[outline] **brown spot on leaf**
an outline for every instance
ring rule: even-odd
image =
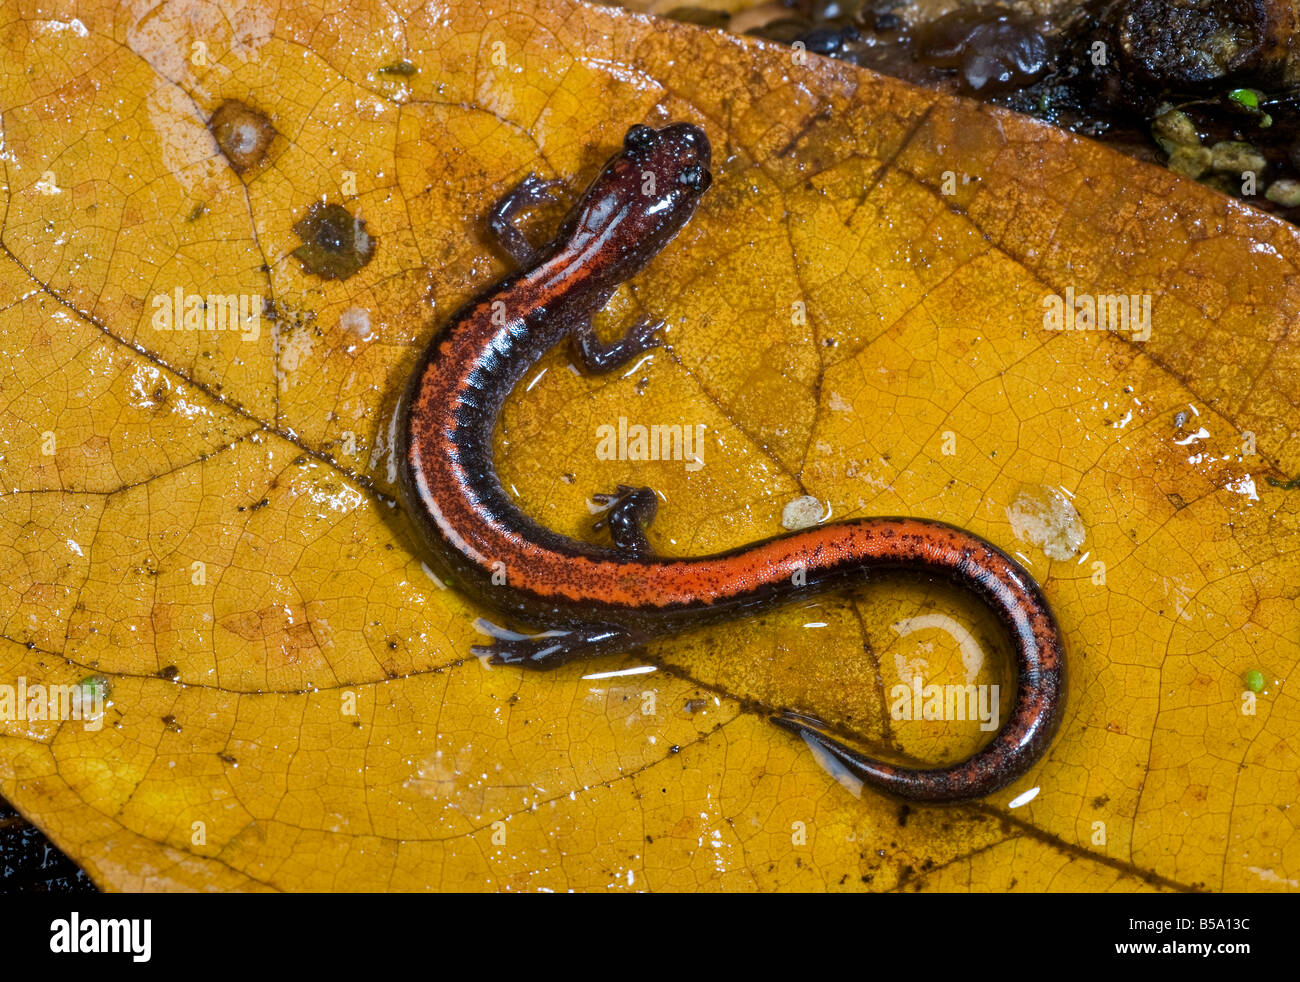
[[[272,604],[256,610],[231,613],[222,617],[219,622],[222,628],[247,642],[262,645],[268,658],[273,657],[272,665],[297,665],[307,651],[319,656],[319,647],[303,607],[288,607]]]
[[[221,151],[236,174],[243,174],[261,163],[276,132],[268,117],[261,112],[235,100],[227,100],[220,105],[207,123]]]
[[[166,634],[172,630],[172,609],[174,605],[170,603],[156,603],[152,606],[151,615],[151,625],[155,636]]]
[[[304,243],[291,253],[301,262],[304,271],[325,279],[347,279],[368,263],[373,256],[375,248],[375,239],[367,233],[364,221],[355,217],[341,205],[315,202],[293,228]]]

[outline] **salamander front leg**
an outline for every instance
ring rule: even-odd
[[[574,328],[574,336],[580,359],[588,373],[598,374],[617,369],[648,349],[659,346],[661,342],[655,333],[664,326],[664,321],[645,318],[633,325],[621,339],[605,344],[598,339],[589,320],[582,322]]]
[[[532,265],[538,252],[514,223],[519,213],[538,205],[556,200],[553,189],[564,186],[557,180],[545,180],[534,174],[529,174],[516,186],[499,199],[489,214],[488,228],[496,244],[520,266]]]
[[[597,530],[607,528],[616,548],[628,558],[645,559],[655,554],[646,537],[645,531],[653,520],[657,511],[658,498],[654,491],[647,487],[634,488],[626,485],[619,485],[615,493],[593,495],[593,501],[605,507],[603,515],[592,527]]]
[[[645,639],[632,631],[615,625],[591,624],[570,628],[545,631],[535,635],[518,634],[478,621],[475,626],[481,631],[492,635],[495,640],[490,645],[472,646],[471,651],[476,655],[489,657],[491,663],[497,665],[518,665],[538,669],[551,669],[575,658],[588,658],[617,651],[623,651],[642,643]]]

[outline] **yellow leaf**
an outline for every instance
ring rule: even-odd
[[[1298,656],[1296,528],[1300,494],[1284,484],[1300,468],[1297,231],[1210,191],[1031,121],[770,45],[573,3],[430,6],[205,5],[186,0],[132,11],[105,2],[64,21],[10,6],[0,87],[6,178],[0,260],[0,488],[0,683],[108,693],[108,707],[92,720],[0,719],[0,790],[106,889],[673,889],[1278,890],[1300,883],[1300,842],[1288,813],[1300,792],[1296,700],[1285,684]],[[589,538],[589,496],[629,481],[665,492],[651,539],[666,555],[698,555],[778,533],[785,506],[810,495],[838,518],[904,513],[958,523],[1021,556],[1055,605],[1073,677],[1064,724],[1041,764],[1007,791],[976,804],[926,809],[844,789],[766,716],[786,706],[817,714],[870,752],[934,765],[970,753],[987,737],[974,722],[899,721],[890,691],[910,680],[1011,686],[1007,655],[986,615],[947,587],[883,578],[852,594],[657,643],[649,652],[535,674],[483,665],[469,654],[479,610],[427,574],[417,536],[396,504],[391,422],[397,396],[438,322],[509,269],[483,235],[490,202],[531,171],[580,189],[636,122],[701,124],[713,142],[715,183],[687,230],[609,305],[602,331],[648,312],[667,318],[669,348],[621,377],[572,374],[567,349],[548,354],[506,404],[496,453],[503,482],[546,527]],[[620,420],[704,427],[703,467],[598,458],[595,431]],[[1149,331],[1048,330],[1051,301],[1120,294],[1151,298]],[[220,332],[210,296],[251,298]],[[553,228],[559,212],[538,212],[534,232]],[[643,665],[654,672],[584,678]]]

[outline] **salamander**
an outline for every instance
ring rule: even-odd
[[[610,544],[592,544],[552,532],[523,513],[504,491],[494,468],[493,433],[504,400],[532,365],[565,338],[573,338],[578,359],[589,372],[609,372],[660,343],[661,320],[641,319],[610,344],[594,333],[591,318],[686,225],[711,182],[709,140],[697,125],[676,123],[657,129],[638,124],[568,213],[552,242],[536,247],[518,226],[520,213],[555,198],[559,183],[530,175],[494,205],[487,224],[492,237],[518,268],[462,306],[437,332],[419,359],[397,408],[400,494],[436,569],[472,598],[502,615],[541,629],[536,635],[497,631],[494,643],[473,649],[496,663],[541,668],[631,648],[700,624],[734,618],[837,588],[888,570],[907,570],[945,578],[971,591],[994,611],[1014,650],[1017,678],[1014,708],[990,742],[961,763],[931,768],[904,767],[866,756],[827,735],[813,718],[788,710],[770,719],[828,753],[864,784],[899,798],[942,803],[985,796],[1023,775],[1048,747],[1062,717],[1066,678],[1063,639],[1042,590],[1017,562],[978,535],[943,522],[911,517],[874,517],[830,522],[703,557],[658,556],[645,535],[659,504],[653,489],[625,486],[593,498],[603,509],[596,529]]]

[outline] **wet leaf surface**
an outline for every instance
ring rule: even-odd
[[[0,722],[0,791],[107,889],[679,889],[1272,890],[1299,884],[1297,705],[1285,682],[1297,659],[1297,493],[1284,483],[1300,471],[1297,231],[1201,187],[1031,122],[783,49],[591,6],[273,8],[179,2],[128,10],[93,3],[52,14],[8,7],[0,98],[6,182],[0,256],[3,446],[0,462],[0,681],[50,686],[109,680],[103,725],[15,718]],[[431,580],[395,494],[390,430],[396,397],[436,324],[508,268],[482,234],[490,202],[531,171],[580,189],[637,121],[701,123],[713,141],[715,183],[690,226],[600,318],[605,332],[648,312],[668,319],[668,347],[619,377],[581,377],[564,350],[549,354],[508,402],[497,448],[503,482],[548,527],[590,537],[589,497],[621,483],[652,484],[665,494],[651,539],[664,554],[701,554],[777,533],[787,504],[812,495],[836,518],[909,513],[958,523],[1020,555],[1048,593],[1068,642],[1072,682],[1065,723],[1042,763],[1011,789],[974,805],[925,809],[849,792],[765,716],[779,706],[815,713],[874,753],[936,764],[969,753],[985,738],[975,722],[896,720],[895,685],[1011,683],[995,629],[961,594],[932,584],[881,579],[852,594],[659,643],[646,652],[536,675],[482,665],[469,654],[480,609]],[[304,273],[295,226],[316,201],[343,207],[381,245],[341,279]],[[703,427],[702,463],[600,459],[596,433],[620,422]],[[1046,329],[1044,297],[1151,296],[1150,333]],[[277,134],[238,172],[224,143],[255,149],[257,134],[208,127],[229,101],[262,115]],[[538,211],[533,231],[554,227],[559,212]],[[1249,715],[1248,672],[1264,678]],[[583,678],[645,665],[650,673]]]

